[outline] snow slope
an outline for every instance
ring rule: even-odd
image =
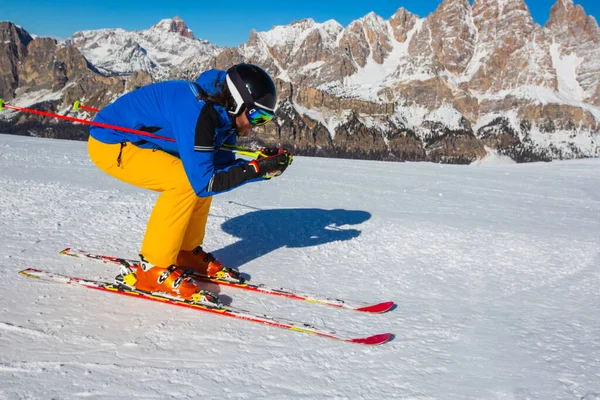
[[[600,291],[600,159],[523,165],[490,163],[467,166],[298,158],[282,177],[264,183],[249,185],[214,198],[205,247],[214,251],[223,261],[252,275],[254,281],[364,301],[395,300],[399,307],[384,315],[369,315],[221,288],[221,296],[242,308],[295,318],[361,334],[395,332],[396,340],[378,347],[365,347],[135,299],[24,278],[16,273],[26,266],[86,277],[110,279],[116,272],[112,266],[61,256],[58,251],[67,246],[135,257],[156,194],[123,184],[97,170],[87,158],[85,143],[0,135],[0,339],[0,398],[109,399],[122,398],[331,399],[600,399]]]

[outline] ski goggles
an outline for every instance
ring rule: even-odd
[[[257,107],[259,106],[255,103],[253,108],[249,108],[246,104],[246,114],[249,121],[253,126],[260,126],[265,124],[272,120],[275,116],[273,112]]]

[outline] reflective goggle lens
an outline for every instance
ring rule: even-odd
[[[248,119],[251,124],[255,126],[259,126],[263,125],[267,123],[274,118],[274,114],[268,111],[262,109],[254,108],[247,112]]]

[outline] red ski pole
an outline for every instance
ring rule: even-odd
[[[132,133],[148,137],[165,140],[171,142],[175,142],[175,139],[152,134],[148,132],[118,126],[114,125],[101,123],[93,121],[70,117],[32,109],[6,104],[4,100],[0,98],[0,111],[6,108],[54,118],[90,125]],[[223,145],[220,149],[244,155],[257,159],[261,156],[266,156],[259,151],[255,151],[239,146]],[[95,112],[101,111],[95,108],[82,105],[79,100],[74,103],[74,109],[77,110],[82,109]]]
[[[221,150],[225,150],[252,157],[253,158],[264,157],[268,157],[260,151],[252,151],[252,150],[242,146],[238,146],[225,144],[221,148]],[[95,108],[83,105],[79,99],[74,102],[73,108],[77,111],[81,109],[94,112],[99,112],[100,110]]]
[[[175,139],[152,134],[148,132],[118,126],[104,123],[65,116],[47,112],[26,108],[7,104],[0,98],[0,111],[4,108],[12,109],[33,114],[56,118],[69,121],[111,129],[132,133],[153,138],[160,139],[171,142],[175,142]]]

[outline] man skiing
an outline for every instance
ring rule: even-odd
[[[235,145],[237,135],[246,136],[253,127],[266,124],[273,118],[276,104],[276,89],[272,79],[264,70],[252,64],[238,64],[225,71],[213,69],[202,73],[196,82],[170,81],[151,84],[124,95],[98,113],[94,121],[149,132],[152,137],[92,126],[88,143],[89,156],[96,166],[113,177],[133,185],[161,193],[150,216],[140,253],[141,263],[136,272],[123,277],[126,284],[145,291],[162,292],[188,300],[200,300],[203,293],[186,274],[185,270],[233,281],[239,280],[239,273],[222,265],[215,257],[201,248],[212,196],[251,182],[266,180],[283,173],[292,160],[292,154],[283,149],[263,149],[264,157],[251,161],[236,159],[232,152],[221,150],[222,145]]]

